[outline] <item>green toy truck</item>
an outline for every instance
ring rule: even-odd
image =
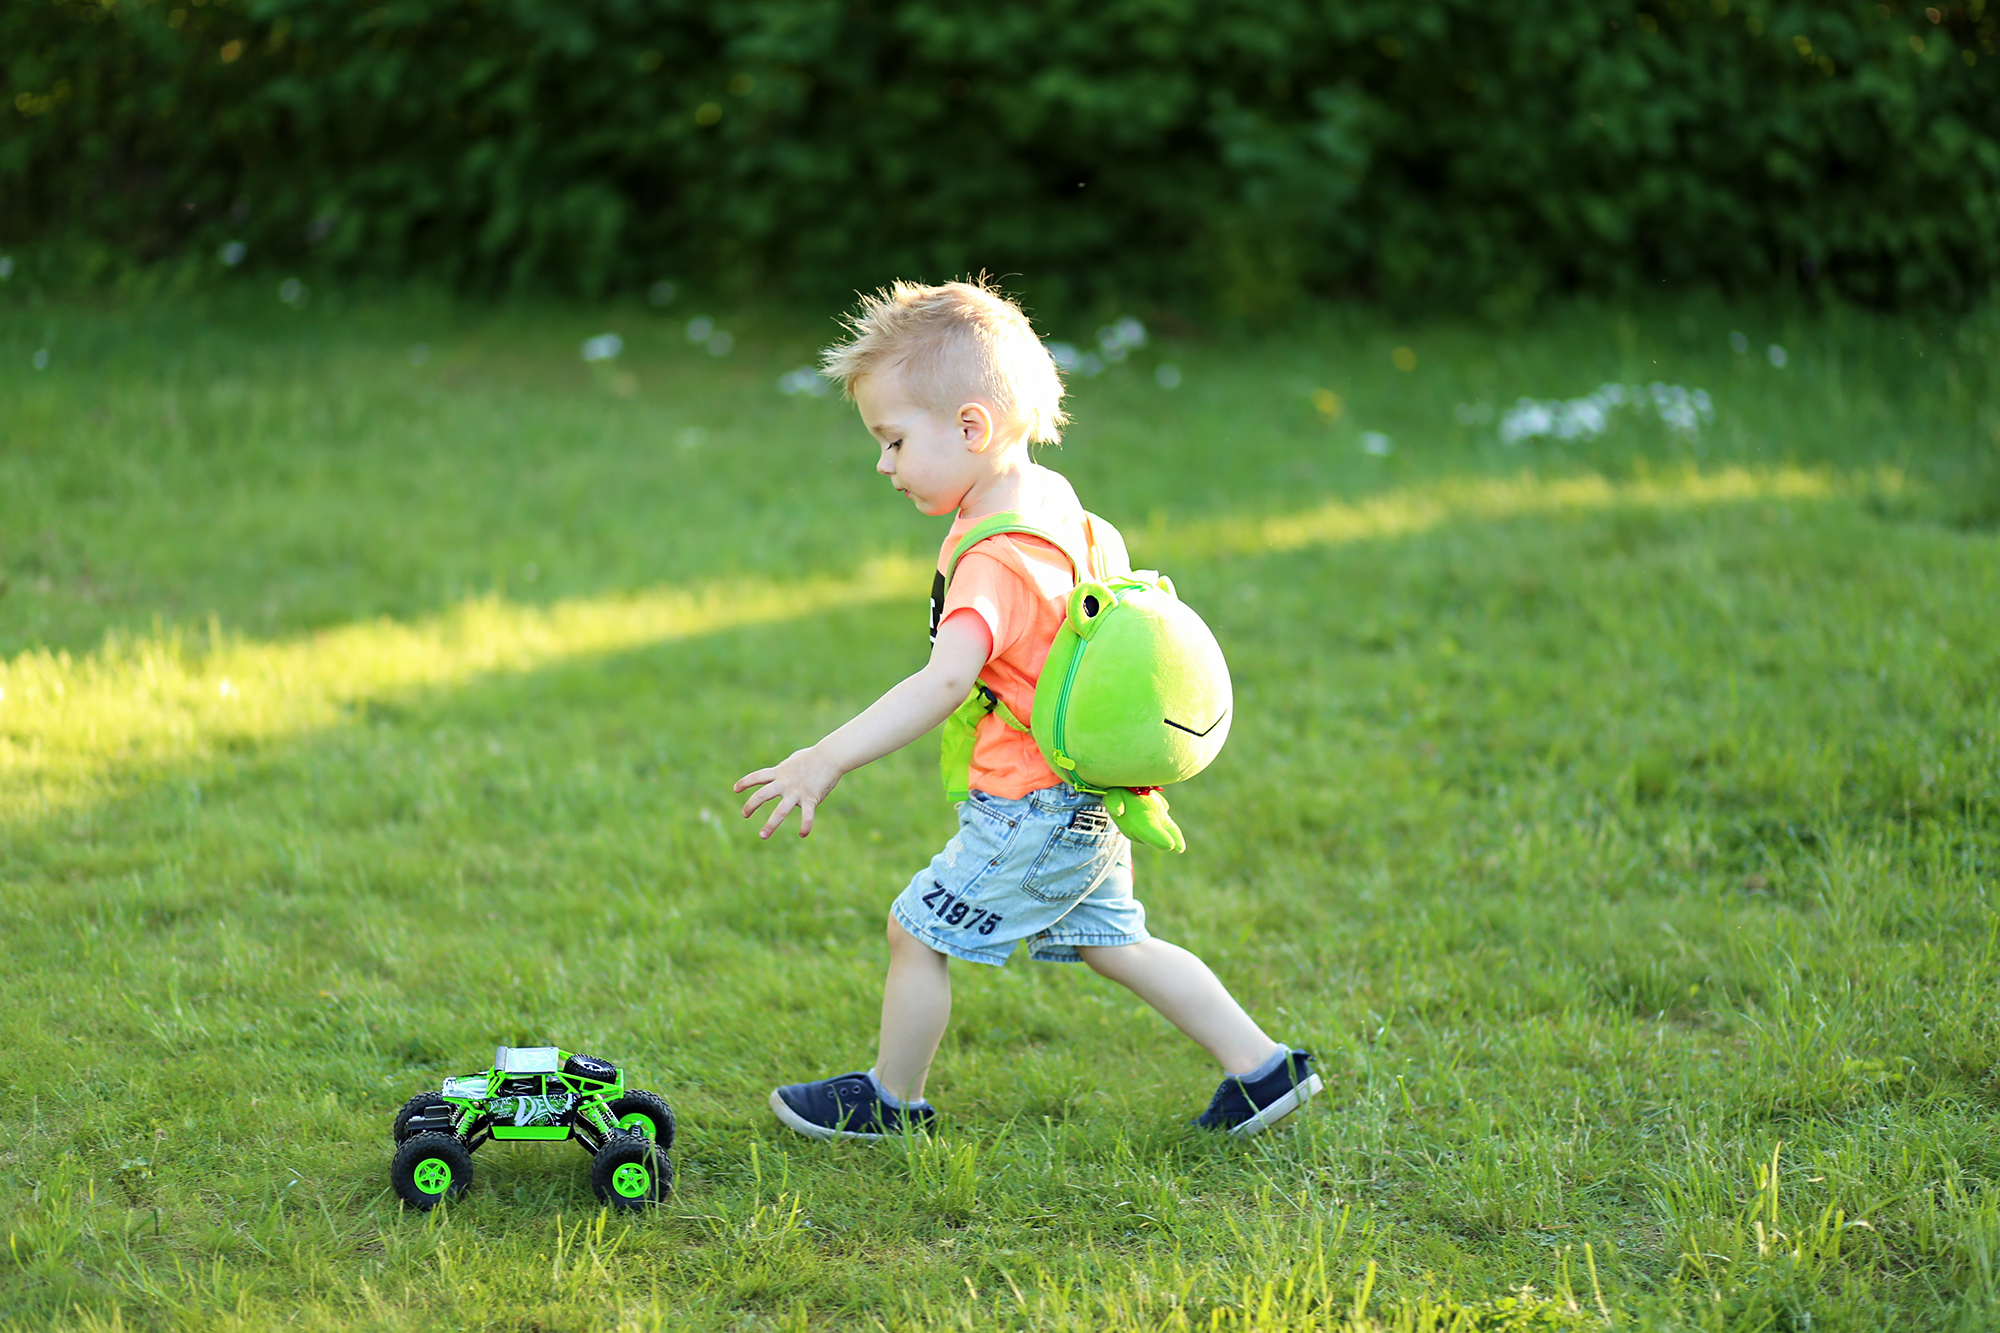
[[[614,1208],[637,1209],[659,1203],[671,1192],[674,1172],[669,1155],[675,1133],[674,1115],[664,1099],[649,1091],[625,1088],[623,1072],[607,1061],[550,1047],[509,1048],[498,1047],[493,1067],[481,1073],[447,1079],[440,1090],[417,1093],[396,1113],[391,1131],[397,1147],[390,1168],[392,1187],[406,1206],[425,1211],[466,1191],[472,1180],[472,1153],[488,1141],[574,1141],[592,1156],[591,1181],[598,1197]]]

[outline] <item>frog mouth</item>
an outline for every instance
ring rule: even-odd
[[[1204,738],[1213,731],[1229,715],[1226,708],[1221,715],[1206,729],[1198,730],[1169,718],[1163,718],[1164,724],[1199,738]]]

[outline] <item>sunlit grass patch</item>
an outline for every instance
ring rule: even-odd
[[[924,570],[910,561],[885,557],[849,578],[805,578],[789,586],[749,580],[687,592],[663,590],[527,606],[489,594],[413,624],[386,621],[345,626],[289,641],[262,643],[219,632],[200,650],[180,636],[119,642],[82,658],[36,651],[0,665],[0,786],[8,795],[3,817],[19,818],[93,794],[95,780],[110,771],[200,760],[219,746],[261,744],[336,724],[355,703],[417,689],[450,688],[482,675],[526,672],[560,662],[848,605],[921,594]]]
[[[1245,520],[1213,520],[1180,527],[1159,535],[1164,550],[1184,556],[1290,550],[1370,539],[1417,535],[1451,522],[1488,522],[1619,509],[1669,510],[1765,500],[1817,500],[1836,495],[1901,494],[1905,478],[1893,468],[1856,476],[1796,467],[1726,467],[1710,471],[1686,466],[1619,480],[1596,474],[1546,476],[1534,473],[1486,479],[1444,477],[1423,485],[1392,488],[1358,501],[1333,500],[1307,511]]]

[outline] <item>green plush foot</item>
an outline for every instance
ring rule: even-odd
[[[1104,800],[1106,810],[1122,832],[1131,839],[1175,853],[1184,852],[1186,844],[1184,837],[1169,813],[1168,802],[1158,789],[1131,790],[1114,787],[1105,793]]]

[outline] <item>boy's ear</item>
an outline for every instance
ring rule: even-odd
[[[983,404],[976,402],[967,402],[958,409],[956,422],[962,439],[970,451],[976,453],[983,452],[995,441],[995,424],[990,410]]]

